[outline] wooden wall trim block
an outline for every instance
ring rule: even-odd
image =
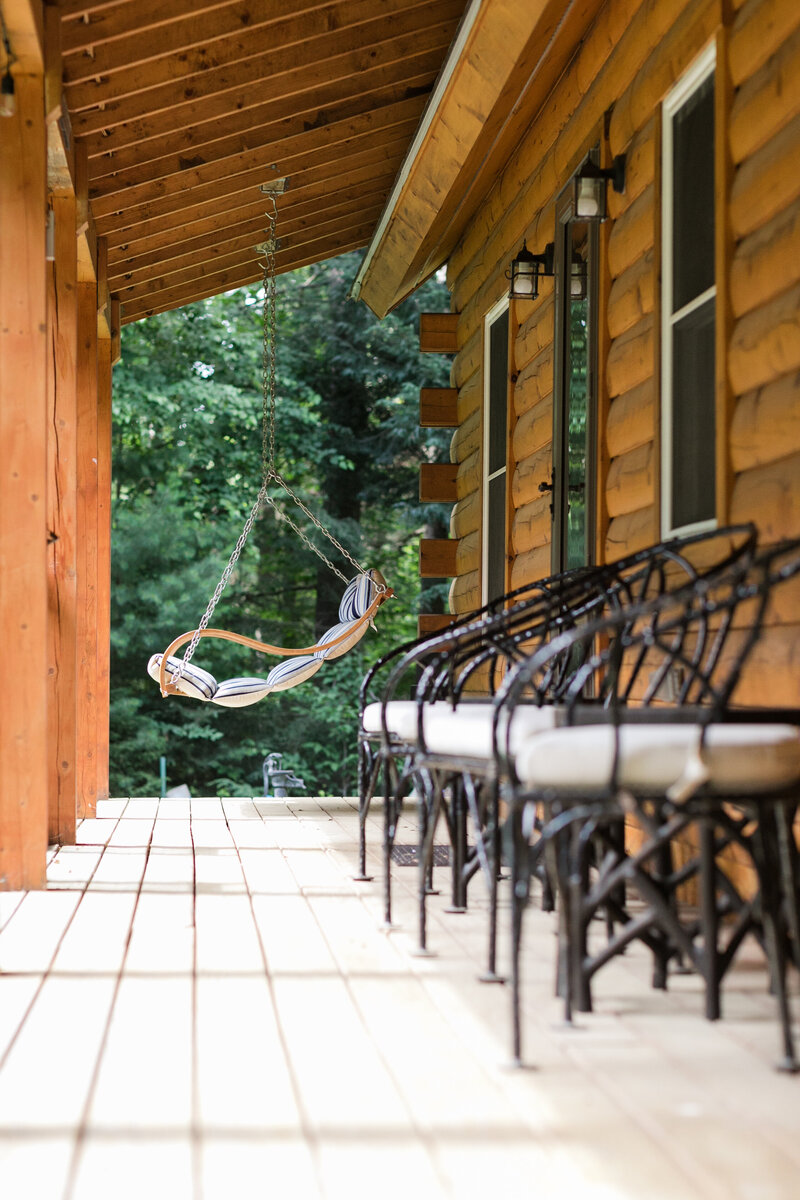
[[[458,352],[458,342],[457,337],[459,314],[455,313],[420,313],[419,346],[421,353],[439,353],[454,354]]]
[[[452,614],[420,614],[418,617],[418,636],[428,636],[437,634],[449,627],[457,618]]]
[[[420,426],[426,428],[455,428],[459,425],[458,412],[458,388],[421,388],[420,393]]]
[[[421,539],[419,546],[419,573],[421,578],[446,578],[455,576],[457,572],[457,558],[459,542],[454,539]]]
[[[419,500],[423,503],[455,503],[458,498],[457,491],[457,479],[458,465],[451,463],[423,463],[420,468],[419,491]]]

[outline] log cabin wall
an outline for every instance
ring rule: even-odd
[[[626,154],[626,187],[621,195],[608,188],[609,220],[602,226],[597,558],[609,560],[658,540],[660,530],[659,467],[660,106],[666,94],[709,43],[717,40],[717,180],[725,195],[718,200],[717,307],[719,378],[718,521],[756,521],[763,541],[800,534],[800,178],[793,164],[800,145],[800,5],[787,0],[608,0],[591,24],[543,109],[520,136],[483,206],[449,259],[448,280],[460,325],[451,382],[458,388],[458,425],[450,447],[459,487],[450,529],[459,546],[450,597],[452,612],[464,613],[480,605],[481,450],[484,316],[509,286],[504,273],[524,240],[538,254],[554,236],[556,198],[592,147],[599,146],[603,161]],[[552,281],[546,280],[536,301],[512,301],[509,433],[510,520],[507,538],[508,582],[515,586],[550,573],[552,513],[539,485],[552,477],[554,309]],[[784,666],[800,666],[800,636],[794,603],[784,603],[737,694],[742,701],[800,704],[800,672]]]

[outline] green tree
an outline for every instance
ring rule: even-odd
[[[349,654],[326,664],[311,682],[240,711],[175,699],[164,702],[144,670],[148,657],[178,633],[196,626],[257,493],[262,469],[261,295],[257,286],[243,289],[126,327],[115,384],[112,634],[112,788],[116,794],[153,794],[158,788],[158,756],[167,756],[169,783],[187,782],[195,795],[260,791],[262,758],[270,751],[280,751],[313,791],[352,791],[355,785],[355,730],[358,684],[370,662],[396,641],[413,635],[417,611],[416,536],[431,514],[416,499],[418,463],[446,455],[447,439],[417,427],[418,386],[445,383],[447,365],[435,358],[421,359],[417,347],[418,312],[446,307],[445,288],[434,281],[380,324],[364,308],[345,299],[358,264],[352,255],[278,279],[277,441],[280,471],[362,563],[382,567],[401,598],[383,607],[377,637],[371,630]],[[258,521],[213,622],[286,646],[307,644],[324,624],[333,624],[343,585],[336,579],[326,601],[316,559],[268,509]],[[266,673],[276,662],[226,644],[203,641],[196,658],[218,676]]]

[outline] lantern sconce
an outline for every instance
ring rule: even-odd
[[[539,278],[554,276],[554,243],[548,243],[543,254],[535,255],[528,250],[525,240],[523,246],[511,264],[510,271],[506,271],[506,278],[510,279],[509,299],[535,299],[539,293]]]
[[[608,181],[612,183],[615,192],[622,193],[625,187],[625,154],[614,157],[612,168],[603,169],[590,159],[586,160],[573,178],[573,208],[575,220],[604,221],[607,215],[606,195]]]
[[[586,261],[580,254],[573,252],[572,260],[570,266],[570,297],[572,301],[579,301],[585,299],[588,294],[588,265]]]
[[[5,53],[5,68],[0,81],[0,117],[13,117],[17,110],[14,79],[10,70],[12,62],[17,61],[17,57],[12,51],[2,10],[0,8],[0,24],[2,32],[2,40]]]

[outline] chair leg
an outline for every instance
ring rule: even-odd
[[[793,831],[794,821],[797,809],[796,804],[776,804],[775,814],[780,862],[780,880],[785,921],[789,938],[790,957],[800,971],[800,858]]]
[[[527,901],[528,883],[525,872],[528,859],[528,844],[522,833],[522,819],[518,806],[514,805],[510,818],[511,828],[510,869],[511,897],[511,991],[512,1013],[512,1047],[514,1064],[518,1066],[522,1064],[521,1035],[521,999],[520,956],[523,913]]]
[[[466,853],[466,805],[463,784],[460,778],[456,778],[452,784],[451,815],[452,835],[451,839],[452,859],[452,881],[451,904],[444,910],[449,913],[462,913],[466,911],[466,888],[465,875]]]
[[[396,774],[389,759],[384,757],[384,818],[383,841],[384,873],[384,922],[387,928],[391,928],[392,920],[391,855],[396,835],[399,812],[402,804],[399,794],[395,794],[392,789],[392,778]]]
[[[795,1051],[786,984],[786,963],[785,940],[782,934],[780,916],[781,895],[778,880],[780,857],[779,840],[774,811],[762,811],[753,837],[757,848],[756,863],[760,877],[765,943],[777,997],[782,1041],[782,1054],[776,1066],[779,1070],[790,1073],[797,1073],[800,1067]]]
[[[714,825],[712,819],[700,819],[699,828],[701,933],[702,937],[702,958],[705,989],[706,1017],[710,1020],[718,1020],[721,1014],[720,987],[720,976],[718,958],[718,916],[716,886],[716,847]]]
[[[499,815],[499,789],[496,779],[489,783],[490,793],[488,827],[489,863],[489,919],[487,968],[485,973],[480,977],[482,982],[505,982],[504,977],[497,974],[497,929],[498,907],[498,886],[501,864],[501,835]]]
[[[420,824],[418,875],[418,917],[419,941],[416,953],[423,956],[430,953],[427,946],[427,898],[429,891],[428,884],[432,867],[434,838],[440,811],[440,789],[438,780],[428,777],[420,780],[419,816]]]
[[[373,753],[365,742],[359,744],[358,765],[359,797],[359,842],[358,873],[353,877],[357,881],[372,881],[373,877],[366,874],[366,823],[380,768],[380,755]]]

